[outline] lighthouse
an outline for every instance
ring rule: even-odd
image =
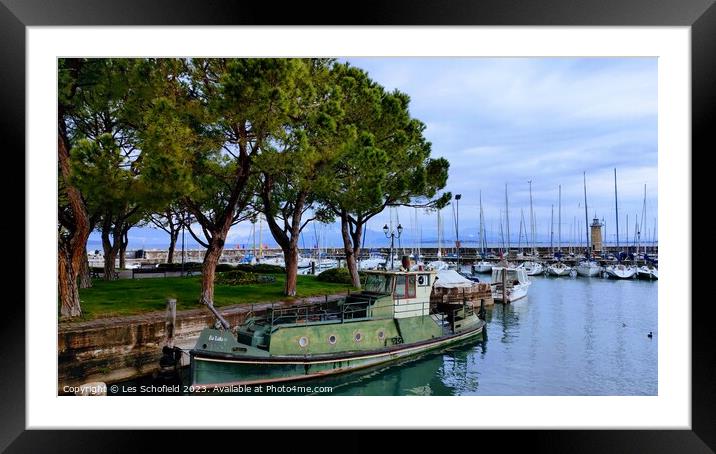
[[[591,238],[592,252],[597,252],[602,253],[602,225],[596,215],[595,216],[591,225]]]

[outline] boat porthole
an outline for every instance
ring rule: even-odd
[[[329,344],[334,345],[336,344],[337,340],[336,336],[334,335],[330,335],[328,338],[328,340]]]
[[[362,339],[362,334],[359,332],[355,334],[354,338],[355,342],[360,342]]]
[[[298,341],[300,347],[302,347],[302,348],[307,346],[309,342],[308,338],[306,336],[302,336]]]
[[[382,340],[384,339],[385,335],[385,334],[384,330],[380,329],[377,334],[379,339]]]

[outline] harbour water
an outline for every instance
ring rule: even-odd
[[[658,395],[657,358],[657,281],[613,280],[598,278],[534,276],[527,297],[505,306],[498,304],[487,308],[487,339],[425,355],[409,362],[371,371],[324,379],[312,384],[332,387],[331,395],[550,395]]]
[[[517,395],[574,395],[658,395],[657,358],[658,334],[657,323],[658,281],[614,280],[599,278],[533,276],[527,297],[507,305],[497,304],[486,309],[487,339],[427,354],[406,362],[297,384],[299,389],[290,386],[268,394],[313,394],[300,387],[322,387],[315,395]]]

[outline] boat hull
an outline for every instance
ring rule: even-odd
[[[507,300],[505,301],[501,290],[497,290],[493,291],[493,299],[495,302],[506,303],[510,303],[521,299],[527,296],[529,286],[524,284],[515,286],[509,291],[508,290]]]
[[[492,269],[492,264],[479,264],[475,266],[475,272],[478,273],[491,273]]]
[[[639,270],[637,273],[637,278],[643,280],[658,280],[658,275],[656,271],[646,270]]]
[[[607,267],[606,272],[607,276],[612,279],[632,279],[635,277],[636,271],[635,269],[626,267],[621,269],[612,267]]]
[[[546,274],[552,276],[560,277],[561,276],[569,276],[571,273],[572,269],[568,267],[556,267],[548,266],[546,270]]]
[[[578,275],[585,277],[591,277],[598,276],[600,273],[602,269],[601,267],[579,266],[577,266],[576,271]]]
[[[298,356],[266,357],[252,357],[192,350],[191,354],[191,368],[192,386],[196,392],[221,391],[221,386],[235,386],[277,383],[311,379],[348,372],[386,363],[468,340],[476,340],[483,337],[484,322],[480,322],[472,329],[459,333],[410,344],[392,346],[385,349],[330,356],[324,355],[314,357]]]

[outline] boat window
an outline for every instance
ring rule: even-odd
[[[426,274],[422,274],[418,276],[418,285],[421,286],[430,286],[430,276]]]
[[[375,274],[368,274],[366,279],[365,290],[370,292],[383,293],[390,293],[389,283],[389,279],[385,275]]]
[[[408,298],[412,298],[416,297],[416,275],[408,275],[407,278],[407,285],[406,294]]]
[[[396,277],[395,296],[397,298],[405,298],[406,296],[406,276],[404,275],[397,275]]]

